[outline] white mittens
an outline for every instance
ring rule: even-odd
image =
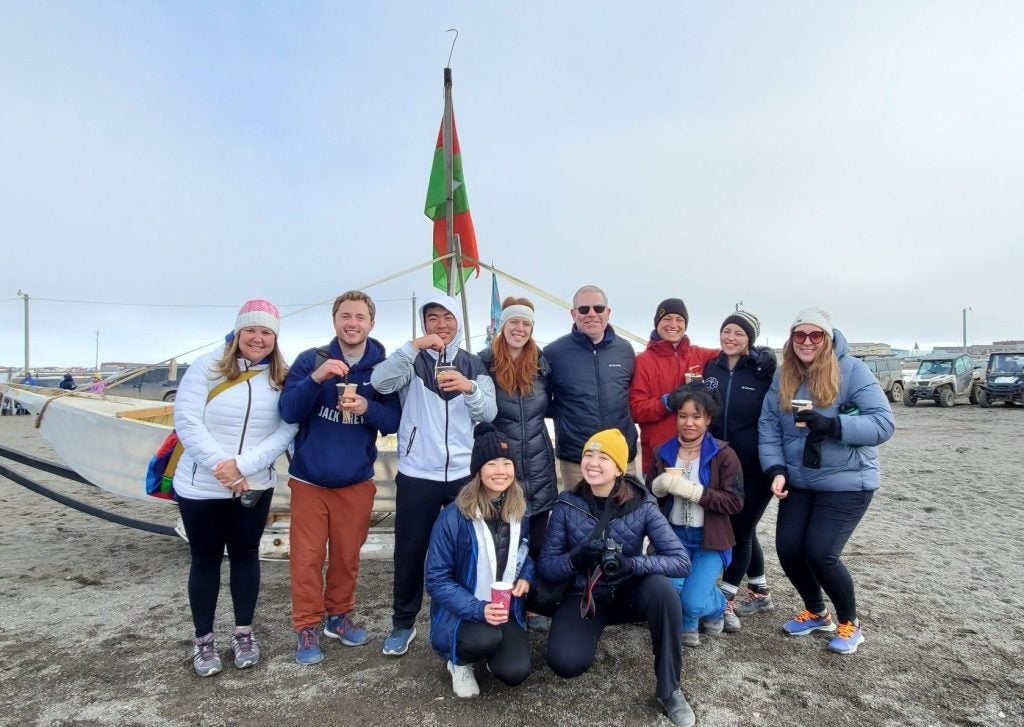
[[[702,485],[691,482],[681,476],[671,475],[667,473],[662,473],[655,478],[652,483],[652,492],[657,498],[670,494],[678,496],[696,503],[699,501],[704,489]]]

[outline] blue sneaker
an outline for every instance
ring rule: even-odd
[[[831,614],[827,612],[823,615],[819,615],[808,610],[805,610],[797,614],[795,618],[785,623],[782,628],[788,635],[795,636],[802,636],[816,631],[831,632],[836,630],[836,626],[832,619]]]
[[[402,656],[407,652],[410,644],[417,634],[415,626],[408,628],[401,628],[397,627],[393,628],[389,635],[384,641],[383,654],[387,656]]]
[[[369,640],[366,631],[356,625],[348,613],[336,616],[328,616],[324,629],[324,635],[330,638],[337,639],[347,646],[361,646]]]
[[[852,654],[856,652],[859,646],[864,640],[861,630],[858,625],[851,621],[840,623],[837,629],[837,634],[831,640],[828,646],[828,650],[842,654]]]
[[[320,645],[320,636],[318,627],[313,626],[303,628],[299,633],[297,637],[297,647],[295,657],[296,662],[301,665],[311,665],[319,663],[324,660],[324,655]]]

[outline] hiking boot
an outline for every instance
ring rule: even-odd
[[[530,631],[545,632],[550,631],[551,618],[547,616],[536,614],[527,617],[527,626]]]
[[[460,698],[470,698],[478,696],[480,692],[478,684],[476,680],[472,665],[458,665],[448,660],[447,667],[452,677],[453,690],[456,696]],[[407,649],[408,643],[405,644]]]
[[[722,633],[724,629],[724,617],[718,618],[704,618],[700,620],[700,630],[704,633],[712,635],[717,635]]]
[[[232,637],[231,644],[234,655],[234,664],[237,668],[242,669],[252,666],[258,663],[260,659],[260,650],[251,629],[247,632],[242,632],[236,631]]]
[[[403,628],[397,627],[393,628],[388,637],[385,639],[382,653],[387,656],[402,656],[407,652],[410,644],[417,634],[415,626],[407,628]]]
[[[828,650],[841,654],[852,654],[856,652],[859,646],[864,640],[860,627],[852,621],[845,621],[838,625],[836,634],[831,640],[828,646]]]
[[[193,644],[192,658],[194,671],[199,677],[207,677],[222,671],[222,663],[217,651],[212,632],[202,637],[195,638]]]
[[[297,636],[297,647],[295,657],[295,661],[301,665],[313,665],[319,663],[324,660],[324,655],[320,645],[320,637],[319,628],[315,626],[312,626],[301,629]]]
[[[739,632],[741,629],[741,621],[734,611],[734,603],[732,600],[728,600],[723,614],[724,628],[724,632],[729,633]]]
[[[744,617],[773,610],[774,604],[770,592],[760,592],[749,589],[744,600],[734,605],[734,612],[736,616]]]
[[[336,616],[328,616],[324,629],[324,635],[330,638],[337,639],[345,646],[360,646],[368,642],[368,636],[365,630],[357,626],[348,613]]]
[[[694,711],[688,703],[680,690],[678,689],[665,699],[658,699],[662,706],[666,715],[672,724],[681,727],[693,727],[696,722]]]
[[[689,631],[683,630],[681,633],[681,642],[683,646],[695,648],[700,646],[700,640],[698,631]]]
[[[831,632],[836,630],[836,626],[832,619],[831,614],[826,611],[824,615],[818,615],[808,610],[804,610],[798,614],[791,620],[785,623],[782,628],[788,635],[795,636],[802,636],[816,631]]]

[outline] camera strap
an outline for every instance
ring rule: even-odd
[[[580,607],[580,614],[582,618],[587,619],[593,618],[596,613],[596,604],[593,597],[593,590],[603,574],[600,566],[594,566],[588,574],[586,586],[581,596]],[[605,531],[610,521],[619,511],[618,505],[610,497],[606,500],[604,509],[588,539],[590,541],[600,538],[604,541]]]

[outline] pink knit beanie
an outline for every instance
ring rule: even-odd
[[[261,326],[272,330],[276,335],[279,331],[280,323],[280,315],[278,309],[269,301],[262,299],[253,299],[245,302],[241,308],[236,319],[234,329],[236,334],[243,328],[251,326]]]

